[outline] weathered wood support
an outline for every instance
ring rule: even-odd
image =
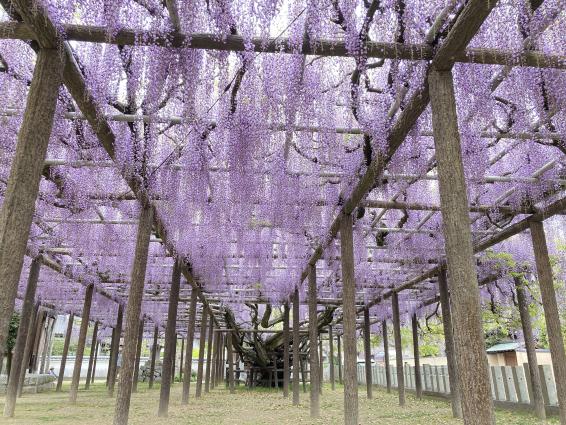
[[[80,376],[86,340],[90,317],[90,310],[91,308],[94,290],[94,284],[91,284],[86,287],[81,320],[81,326],[79,332],[79,337],[75,357],[75,361],[71,384],[69,398],[70,403],[76,403],[80,380]]]
[[[218,368],[218,349],[219,349],[218,345],[220,333],[216,332],[214,335],[213,340],[213,348],[212,365],[210,383],[210,388],[212,391],[215,387],[216,385],[216,379]]]
[[[154,380],[155,369],[157,353],[158,335],[158,327],[159,326],[155,325],[154,330],[153,341],[151,349],[150,370],[149,385],[149,389],[153,388]]]
[[[439,180],[439,185],[448,272],[450,276],[450,288],[457,362],[462,401],[463,418],[465,424],[475,424],[490,425],[494,422],[493,407],[483,332],[481,321],[480,300],[477,273],[474,261],[466,185],[462,160],[452,74],[450,70],[443,71],[431,70],[428,76],[429,89],[431,101],[433,130]]]
[[[131,279],[126,310],[126,324],[124,334],[124,345],[122,355],[122,364],[119,379],[120,379],[115,408],[114,425],[123,425],[128,423],[130,401],[133,384],[134,370],[137,370],[136,361],[139,346],[141,350],[140,331],[140,325],[143,333],[143,326],[140,320],[149,248],[153,217],[153,209],[146,205],[141,205],[138,224],[134,257],[131,274]],[[135,384],[137,389],[137,379]]]
[[[141,319],[138,329],[138,335],[136,351],[136,356],[133,374],[132,393],[136,393],[137,391],[139,377],[139,373],[141,356],[141,350],[143,341],[144,331],[144,321],[145,320]]]
[[[63,350],[57,382],[56,390],[57,392],[61,391],[65,371],[66,363],[72,332],[74,318],[74,314],[70,312],[64,343]]]
[[[300,379],[299,374],[301,369],[300,352],[300,336],[299,332],[300,326],[300,306],[299,291],[297,287],[295,287],[292,302],[293,315],[292,344],[292,348],[293,352],[292,356],[293,374],[293,405],[298,406],[300,402]]]
[[[235,393],[234,378],[234,367],[233,348],[233,344],[232,340],[233,336],[230,331],[226,336],[227,357],[228,365],[228,387],[231,395]]]
[[[546,325],[556,386],[560,420],[561,425],[566,424],[566,357],[561,329],[560,319],[554,286],[554,281],[548,251],[544,229],[542,222],[530,222],[530,229],[540,290]]]
[[[18,397],[21,397],[23,392],[23,388],[26,372],[31,366],[31,360],[35,335],[36,330],[37,322],[41,320],[41,307],[38,301],[36,303],[28,331],[28,335],[27,335],[24,353],[23,363],[19,373],[18,382]]]
[[[35,297],[40,268],[40,263],[38,259],[34,259],[31,264],[21,313],[19,326],[15,345],[12,356],[12,362],[9,373],[9,378],[6,389],[6,393],[4,409],[4,417],[13,417],[15,409],[21,370],[25,369],[24,358],[26,342],[30,328],[30,324],[33,326],[32,320],[34,315],[35,305]]]
[[[111,363],[110,359],[112,358],[112,354],[114,350],[115,336],[116,331],[115,327],[113,327],[111,333],[110,341],[109,354],[109,361],[107,369],[107,373],[105,385],[107,389],[108,387],[110,378],[111,368]]]
[[[518,308],[520,315],[527,356],[529,367],[529,374],[533,398],[531,402],[535,410],[536,416],[540,419],[546,419],[546,414],[538,364],[536,352],[535,340],[534,338],[529,310],[529,303],[525,291],[524,277],[515,276],[514,280],[517,297]]]
[[[290,376],[289,361],[289,318],[290,314],[288,302],[283,305],[283,336],[284,340],[283,345],[283,395],[287,399],[289,395],[289,380]]]
[[[340,222],[341,254],[341,262],[343,289],[343,311],[344,365],[344,421],[345,425],[358,425],[358,396],[357,363],[356,320],[356,306],[355,302],[356,292],[354,269],[353,232],[352,228],[353,224],[353,219],[351,214],[343,216]]]
[[[406,401],[405,394],[404,369],[403,360],[401,334],[400,313],[398,295],[395,291],[391,297],[392,305],[392,313],[394,332],[394,337],[396,357],[396,363],[397,385],[399,401],[399,406],[405,406]]]
[[[89,363],[85,385],[85,390],[88,390],[90,387],[91,380],[94,374],[94,359],[97,346],[98,321],[95,321],[94,324],[91,342],[90,348],[91,348],[89,359]]]
[[[383,319],[382,324],[382,335],[383,339],[384,359],[385,370],[386,386],[387,393],[391,393],[391,371],[389,351],[388,330],[387,325],[387,321]]]
[[[162,368],[160,395],[158,414],[159,417],[167,417],[170,395],[171,384],[173,371],[173,362],[175,353],[176,337],[176,327],[181,275],[179,262],[175,261],[173,269],[169,297],[167,323],[165,335],[164,352]]]
[[[212,364],[212,352],[214,328],[213,329],[214,323],[214,319],[211,313],[209,321],[208,332],[207,352],[206,359],[205,381],[204,390],[205,394],[210,392],[211,362]]]
[[[62,62],[60,52],[56,49],[39,49],[33,75],[27,98],[26,108],[18,135],[18,139],[0,212],[0,285],[0,352],[5,352],[9,323],[13,314],[15,300],[34,211],[53,121],[62,77]]]
[[[418,331],[418,320],[416,314],[412,314],[412,327],[413,349],[414,362],[415,380],[415,386],[416,396],[418,399],[422,399],[422,384],[420,364],[419,338]]]
[[[179,369],[179,379],[181,383],[183,378],[184,358],[184,348],[185,338],[181,338],[180,360]]]
[[[323,379],[324,361],[323,344],[322,335],[319,334],[318,338],[319,340],[319,392],[321,396],[323,393]]]
[[[185,362],[184,366],[185,370],[185,375],[183,380],[182,399],[182,404],[188,404],[192,369],[192,356],[194,341],[195,327],[197,304],[197,294],[195,290],[191,290],[191,294],[189,310],[188,328],[187,333],[187,340],[185,356]]]
[[[316,269],[316,265],[309,265],[308,288],[308,297],[309,319],[308,323],[309,337],[309,365],[310,371],[309,375],[310,379],[310,414],[311,418],[318,418],[320,415],[320,402],[319,398],[320,394],[319,359],[317,347],[318,332],[317,325],[317,300]]]
[[[342,353],[341,340],[341,336],[337,334],[337,352],[338,372],[338,383],[343,384],[342,363]]]
[[[451,405],[454,418],[462,418],[461,392],[459,385],[456,360],[455,348],[453,332],[452,319],[448,286],[445,269],[441,268],[438,278],[438,282],[445,340],[445,349],[447,360],[447,365],[449,376],[449,383],[451,391]]]
[[[363,334],[365,362],[366,391],[368,400],[373,398],[372,391],[373,384],[372,381],[372,368],[370,332],[370,319],[369,308],[365,307],[364,310],[364,323]]]
[[[108,393],[109,397],[113,397],[117,374],[117,365],[118,357],[120,349],[120,343],[123,324],[123,305],[119,303],[118,308],[116,327],[114,329],[112,348],[109,363]]]
[[[206,334],[208,315],[208,309],[204,306],[203,306],[201,318],[200,338],[199,343],[199,354],[197,374],[197,378],[195,396],[196,398],[200,398],[202,394],[203,375],[204,369],[204,354],[206,339]]]
[[[329,376],[331,387],[331,388],[334,392],[335,389],[335,373],[334,368],[335,370],[334,353],[334,344],[333,327],[329,325],[328,329],[329,341]]]
[[[45,324],[47,317],[47,312],[40,308],[40,312],[36,323],[33,341],[32,349],[30,353],[29,372],[32,373],[36,373],[38,369],[38,359],[40,344],[41,339],[45,329]]]
[[[100,341],[96,343],[95,351],[94,360],[92,368],[91,384],[93,383],[95,379],[96,369],[97,359],[100,345]]]
[[[178,340],[177,338],[177,334],[175,334],[174,339],[173,346],[172,344],[171,361],[171,385],[174,384],[175,380],[176,362],[176,353]]]

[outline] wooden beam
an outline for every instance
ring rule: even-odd
[[[284,37],[273,38],[253,37],[248,41],[241,36],[229,34],[221,39],[216,34],[200,33],[183,34],[177,31],[161,32],[127,29],[112,31],[105,27],[68,24],[63,24],[64,40],[72,41],[121,45],[154,46],[241,52],[249,51],[249,44],[257,53],[298,54],[331,57],[353,57],[352,53],[347,49],[345,41],[339,40],[318,39],[304,45],[298,53],[295,43]],[[447,68],[449,64],[454,62],[562,69],[566,68],[565,59],[563,55],[550,55],[536,51],[511,52],[506,50],[487,48],[465,48],[471,38],[475,32],[470,31],[471,24],[469,16],[464,15],[462,29],[458,28],[458,34],[462,34],[462,41],[450,40],[453,47],[442,53],[434,63],[436,67],[443,66]],[[435,58],[434,48],[426,44],[415,44],[367,41],[364,50],[369,58],[379,58],[396,60],[429,61]],[[13,39],[47,41],[42,33],[36,35],[33,28],[25,24],[13,22],[5,22],[0,25],[0,38]],[[469,7],[469,13],[476,17],[475,22],[483,22],[485,8]],[[496,2],[483,2],[488,5],[492,5]]]

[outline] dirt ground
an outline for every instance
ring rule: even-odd
[[[239,424],[343,424],[343,392],[340,386],[334,391],[325,385],[321,402],[321,418],[313,421],[309,416],[308,393],[301,393],[301,406],[293,407],[290,399],[284,399],[280,391],[261,389],[248,390],[242,387],[238,388],[236,394],[231,395],[223,387],[215,389],[198,400],[194,398],[194,384],[191,388],[192,396],[188,406],[181,406],[181,384],[177,383],[172,388],[169,418],[157,418],[159,387],[149,390],[146,384],[140,384],[139,392],[132,397],[129,425],[154,425],[201,424],[206,425]],[[104,383],[97,383],[88,391],[81,391],[76,406],[68,403],[68,386],[60,393],[50,392],[24,396],[18,400],[15,419],[0,418],[0,424],[13,425],[31,425],[40,424],[63,425],[99,425],[112,424],[115,401],[107,396]],[[408,395],[407,406],[401,409],[397,403],[397,395],[375,388],[373,400],[367,400],[364,391],[359,392],[360,424],[431,425],[458,424],[463,422],[452,418],[449,402],[434,399],[416,400],[412,395]],[[541,424],[534,417],[527,414],[497,411],[497,424]],[[551,419],[548,423],[558,423],[557,419]],[[3,399],[0,406],[3,411]]]

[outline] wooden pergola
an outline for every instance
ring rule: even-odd
[[[297,47],[288,37],[246,39],[236,33],[220,38],[215,34],[183,34],[175,0],[164,1],[174,30],[162,32],[126,29],[109,32],[106,27],[54,23],[46,10],[31,0],[2,0],[1,4],[12,20],[0,23],[0,39],[23,40],[38,54],[24,109],[11,106],[0,112],[7,119],[21,119],[16,150],[11,164],[0,215],[0,353],[4,347],[25,260],[29,273],[21,310],[21,320],[7,392],[4,416],[13,416],[22,372],[30,349],[27,338],[37,320],[36,290],[43,285],[74,282],[83,286],[80,333],[69,400],[76,403],[88,327],[96,309],[93,299],[103,298],[117,305],[117,313],[107,320],[114,323],[108,388],[111,396],[119,378],[114,424],[127,424],[131,394],[136,391],[141,343],[145,336],[153,337],[151,368],[155,367],[157,341],[161,327],[165,341],[159,416],[167,416],[177,337],[183,337],[183,368],[190,371],[194,338],[200,337],[199,365],[195,393],[199,397],[221,382],[227,361],[229,388],[234,391],[234,351],[240,334],[258,335],[258,329],[236,328],[230,321],[232,304],[272,304],[273,300],[257,288],[244,287],[238,279],[230,282],[230,270],[245,273],[252,267],[238,261],[251,259],[235,250],[218,256],[226,281],[222,287],[210,286],[199,276],[189,258],[179,252],[178,235],[169,231],[168,212],[160,195],[153,194],[120,157],[115,123],[142,123],[181,126],[189,120],[180,116],[158,116],[127,111],[110,114],[97,100],[73,47],[79,42],[123,46],[144,46],[177,49],[352,58],[345,40],[323,39]],[[326,236],[300,248],[309,250],[291,294],[281,294],[284,358],[283,386],[286,397],[292,388],[293,404],[299,404],[300,383],[298,366],[290,373],[290,359],[299,359],[299,337],[308,331],[311,417],[320,416],[320,353],[316,350],[321,332],[328,332],[330,352],[335,340],[343,352],[344,424],[358,424],[357,329],[363,329],[367,396],[372,397],[370,326],[379,323],[388,347],[386,319],[371,315],[370,308],[391,302],[400,406],[405,403],[399,296],[406,296],[423,308],[440,302],[445,333],[453,412],[467,424],[491,425],[494,420],[480,309],[480,288],[498,277],[479,278],[473,256],[528,230],[531,235],[556,381],[561,423],[566,425],[566,359],[543,221],[566,210],[565,175],[546,181],[544,174],[560,164],[560,157],[527,176],[490,175],[478,178],[478,184],[553,184],[541,201],[517,207],[505,203],[515,189],[506,190],[492,205],[470,203],[464,169],[452,70],[457,63],[501,66],[490,88],[493,93],[514,67],[566,70],[566,57],[534,50],[526,38],[522,52],[467,47],[498,3],[494,0],[467,0],[457,14],[452,14],[453,3],[442,11],[423,44],[364,41],[366,58],[424,63],[423,82],[392,107],[385,150],[375,150],[369,164],[358,167],[354,174],[326,170],[321,173],[296,172],[297,176],[349,184],[336,206],[325,199],[313,200],[316,207],[335,207],[331,225],[320,232]],[[47,217],[36,215],[36,201],[49,202],[40,189],[41,178],[57,185],[57,168],[99,173],[109,169],[121,176],[121,187],[84,194],[91,203],[101,200],[139,205],[138,217],[109,217],[101,208],[96,210],[97,218]],[[127,231],[134,249],[132,269],[117,276],[100,277],[95,264],[104,261],[120,262],[122,252],[89,252],[64,241],[32,253],[27,241],[49,238],[54,226],[113,226]],[[444,254],[432,251],[429,258],[385,257],[383,245],[365,245],[368,258],[355,258],[354,226],[361,208],[372,211],[372,221],[361,228],[362,234],[401,234],[399,245],[413,237],[432,234],[444,238]],[[110,160],[71,160],[46,157],[54,123],[59,119],[87,123]],[[420,137],[433,138],[434,152],[425,173],[405,174],[388,170],[388,165],[416,127]],[[516,288],[529,359],[536,414],[543,419],[545,415],[527,303],[520,281]],[[375,189],[400,180],[408,185],[431,182],[438,185],[439,202],[404,201],[399,190],[386,199],[374,196]],[[564,147],[564,135],[539,126],[531,131],[480,131],[481,139],[511,139],[516,144],[529,140],[544,140]],[[42,300],[43,307],[71,314],[63,352],[66,360],[76,304],[64,293]],[[413,229],[386,223],[383,216],[396,211],[427,213]],[[271,132],[328,133],[324,127],[275,122],[268,125]],[[318,318],[319,307],[336,309],[330,324],[312,320],[300,322],[299,305],[308,304],[308,319]],[[482,228],[473,225],[496,211],[509,219],[504,225]],[[56,113],[63,86],[78,110]],[[332,128],[334,135],[366,136],[362,127]],[[426,131],[416,124],[430,104],[432,129]],[[184,169],[179,153],[163,162],[172,172]],[[257,219],[241,227],[277,229],[277,224]],[[182,401],[187,404],[192,374],[184,372]],[[290,259],[291,253],[269,247],[272,260]],[[494,163],[513,154],[513,143],[490,160]],[[411,315],[411,323],[418,363],[417,316]],[[118,379],[115,371],[121,337],[123,341],[122,366]],[[442,215],[442,229],[424,226],[438,213]],[[356,268],[362,263],[373,275],[356,279]],[[212,166],[206,171],[217,176],[229,173],[230,169]],[[437,45],[432,42],[447,21],[449,30]],[[269,271],[276,278],[290,269],[283,264]],[[142,315],[142,302],[155,307],[157,314]],[[87,388],[93,377],[95,357],[91,351]],[[209,119],[204,128],[212,133],[218,122]],[[530,0],[534,12],[544,1]],[[42,230],[44,235],[29,234],[33,226]],[[93,346],[100,322],[94,320]],[[417,395],[421,394],[421,378],[417,372]],[[330,281],[339,293],[323,288]],[[331,362],[331,380],[334,385],[334,368]],[[239,240],[225,242],[238,246]]]

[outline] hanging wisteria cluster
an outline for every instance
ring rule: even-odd
[[[410,98],[424,86],[429,62],[417,56],[412,60],[369,58],[365,42],[404,43],[438,47],[465,2],[461,0],[303,1],[271,0],[178,0],[178,23],[173,20],[161,0],[39,0],[63,36],[71,24],[103,27],[109,43],[123,29],[138,33],[135,46],[71,41],[71,46],[90,90],[117,137],[115,163],[109,157],[66,89],[62,88],[28,249],[31,257],[41,253],[60,270],[43,270],[36,297],[59,311],[80,314],[85,283],[94,283],[97,291],[91,315],[105,327],[114,324],[118,303],[125,305],[134,251],[139,206],[123,175],[140,182],[159,212],[177,254],[186,260],[205,295],[231,309],[240,321],[250,320],[244,302],[284,303],[294,290],[315,247],[326,246],[317,270],[319,298],[341,298],[340,241],[329,239],[329,227],[370,162],[388,156],[387,137]],[[560,69],[457,63],[454,69],[458,117],[470,205],[492,207],[485,211],[470,213],[475,245],[485,241],[525,217],[525,209],[542,208],[562,194],[566,183],[566,73]],[[395,201],[411,204],[439,205],[430,107],[426,109],[355,214],[354,245],[359,303],[366,303],[426,272],[445,258],[440,211],[374,206],[376,202]],[[529,0],[500,0],[471,43],[470,48],[501,49],[516,55],[529,50],[565,57],[566,1],[546,0],[533,11]],[[1,135],[0,193],[5,189],[35,61],[33,46],[24,41],[0,40]],[[157,235],[152,236],[142,312],[158,326],[164,324],[173,261]],[[405,316],[430,314],[427,302],[437,294],[436,279],[424,279],[400,294],[401,309]],[[478,254],[479,281],[496,273],[502,297],[514,286],[508,269],[488,255]],[[240,52],[190,48],[201,32],[221,41],[241,35],[246,49]],[[520,235],[494,247],[495,252],[509,252],[519,264],[533,261],[530,246]],[[184,48],[149,45],[149,37],[174,31],[187,35]],[[322,41],[343,42],[349,57],[317,56]],[[253,49],[255,42],[286,44],[286,52],[264,54]],[[551,222],[557,245],[564,242],[564,219]],[[372,307],[372,317],[390,318],[390,307],[384,303]],[[187,311],[190,288],[182,285],[180,311]],[[27,273],[22,273],[19,297],[23,296]],[[6,10],[1,18],[6,22],[14,17]],[[305,46],[314,52],[308,56],[300,53]]]

